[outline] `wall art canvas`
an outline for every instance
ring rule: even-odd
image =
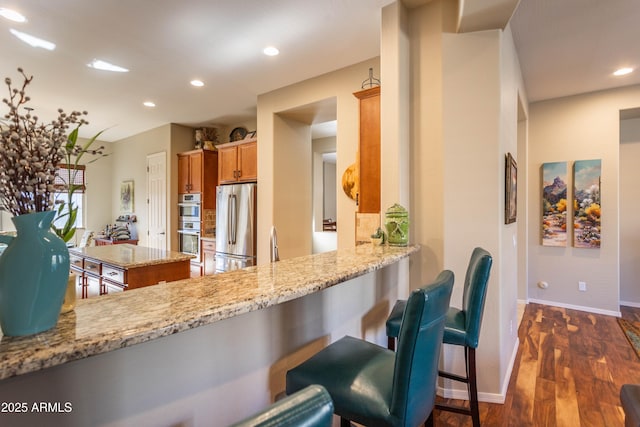
[[[543,212],[542,225],[542,246],[552,246],[565,247],[567,243],[567,162],[552,162],[542,164],[542,178],[543,182],[542,193],[542,208]]]
[[[601,159],[576,161],[574,164],[574,198],[573,202],[574,214],[573,229],[574,227],[573,240],[574,247],[583,248],[600,248],[601,242]]]
[[[133,179],[128,181],[124,181],[121,183],[120,196],[120,209],[121,213],[133,213],[134,207],[134,183]]]

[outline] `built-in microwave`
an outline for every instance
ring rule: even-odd
[[[201,221],[201,194],[181,194],[178,205],[179,214],[179,218],[180,222],[189,221]]]

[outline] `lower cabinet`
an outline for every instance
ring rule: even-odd
[[[112,282],[106,279],[103,279],[104,290],[105,294],[109,294],[116,293],[124,291],[125,287],[125,286],[119,283]]]
[[[203,275],[211,275],[215,274],[215,267],[216,269],[215,260],[215,251],[216,247],[215,240],[206,240],[202,239],[202,248],[201,252],[202,256],[202,267]]]
[[[85,273],[85,279],[84,277],[85,285],[85,296],[82,298],[89,298],[98,296],[104,293],[100,291],[102,286],[100,277]]]
[[[80,257],[72,256],[71,263],[71,269],[77,276],[76,296],[80,299],[84,299],[112,293],[121,292],[127,287],[127,270],[90,259]]]

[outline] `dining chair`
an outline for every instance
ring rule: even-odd
[[[449,305],[454,276],[450,270],[442,271],[432,284],[413,291],[408,300],[399,333],[398,351],[394,352],[378,345],[356,338],[347,336],[329,345],[306,361],[286,373],[286,393],[293,393],[311,384],[319,384],[326,388],[333,400],[336,414],[341,416],[341,426],[350,426],[350,420],[369,427],[384,426],[415,426],[424,422],[426,426],[432,425],[431,413],[434,407],[437,375],[445,318]]]
[[[317,385],[311,385],[289,396],[277,401],[262,411],[232,425],[231,427],[331,427],[333,415],[333,404],[330,396],[324,387]]]
[[[469,396],[469,408],[441,403],[435,405],[437,409],[459,413],[472,416],[473,427],[477,427],[480,425],[477,389],[476,361],[475,352],[478,346],[486,295],[487,286],[492,262],[492,258],[489,252],[477,246],[472,253],[466,273],[463,291],[462,308],[458,309],[453,307],[449,308],[446,318],[443,339],[444,344],[463,346],[465,354],[465,376],[439,370],[439,376],[456,381],[466,383]],[[395,305],[386,323],[386,327],[388,339],[388,347],[392,349],[395,339],[399,335],[403,314],[407,305],[407,301],[399,300]]]

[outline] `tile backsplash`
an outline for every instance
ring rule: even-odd
[[[202,218],[203,218],[202,231],[202,236],[207,237],[215,237],[216,223],[216,209],[203,209]]]

